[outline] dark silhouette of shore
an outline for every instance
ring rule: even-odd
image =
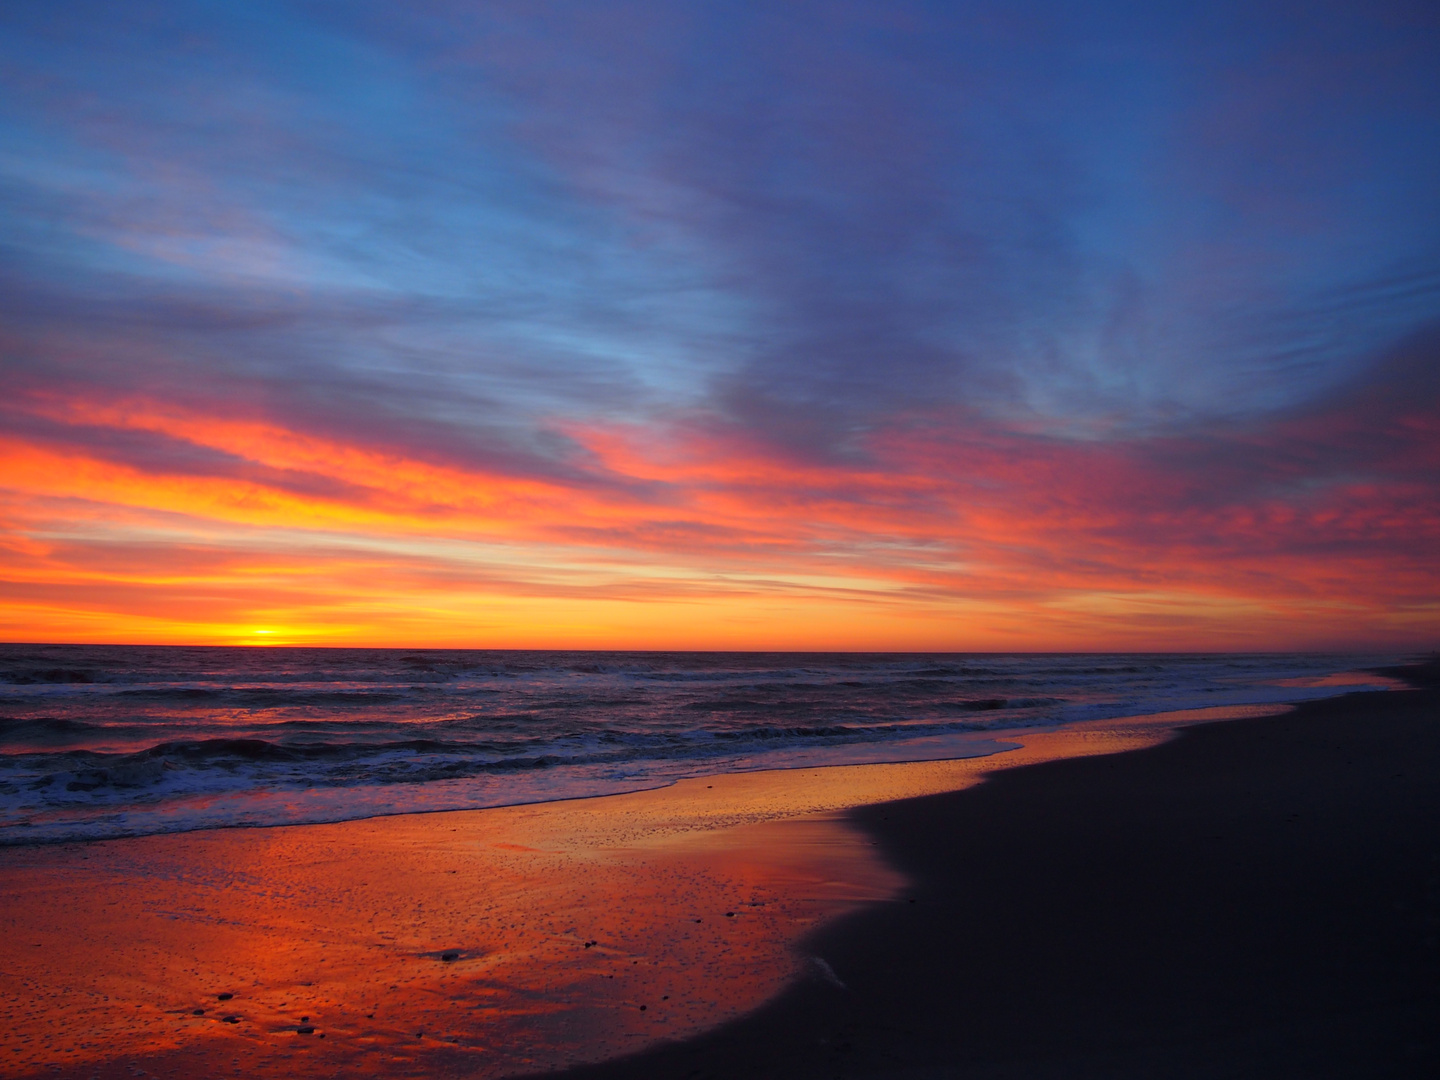
[[[1353,694],[1305,705],[1285,716],[1192,727],[1162,746],[1108,757],[1075,759],[998,772],[976,789],[857,809],[848,815],[914,883],[904,896],[832,924],[804,944],[815,973],[757,1012],[696,1039],[562,1074],[567,1080],[778,1077],[1176,1078],[1433,1076],[1440,1066],[1440,660],[1392,671],[1417,689]]]

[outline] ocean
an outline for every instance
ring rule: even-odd
[[[435,650],[307,648],[0,645],[0,845],[76,841],[218,827],[327,822],[399,813],[498,806],[634,791],[693,776],[735,771],[956,758],[1002,752],[1028,729],[1196,708],[1302,700],[1352,690],[1325,677],[1400,661],[1389,654],[878,654]]]

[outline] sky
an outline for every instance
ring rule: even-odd
[[[1430,3],[789,2],[8,2],[0,10],[0,640],[598,648],[973,650],[1434,648],[1440,641],[1440,10]]]

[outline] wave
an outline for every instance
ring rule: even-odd
[[[1282,681],[1391,662],[1397,658],[1279,654],[1264,656],[640,653],[329,649],[254,649],[0,645],[0,844],[138,834],[172,829],[363,817],[373,813],[486,805],[629,790],[704,772],[956,756],[992,751],[1005,733],[1078,721],[1215,705],[1290,700],[1338,691],[1281,686]]]
[[[98,725],[69,717],[36,716],[32,717],[0,717],[0,749],[8,747],[37,749],[60,746],[89,738],[99,729]]]
[[[284,687],[241,688],[221,687],[156,687],[117,691],[116,697],[154,702],[209,703],[247,708],[326,706],[342,707],[391,704],[412,697],[414,692],[398,688],[371,690],[318,690]]]
[[[59,685],[90,684],[96,681],[94,672],[82,670],[59,668],[15,670],[0,672],[0,681],[14,685]]]

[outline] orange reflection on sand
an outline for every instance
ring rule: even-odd
[[[7,868],[6,922],[25,948],[3,950],[19,994],[4,1003],[7,1071],[36,1074],[58,1064],[80,1077],[137,1060],[199,1076],[237,1059],[248,1075],[277,1076],[349,1066],[387,1075],[429,1075],[443,1060],[488,1077],[621,1054],[658,1038],[680,1037],[736,1015],[776,992],[796,971],[786,945],[817,920],[896,886],[891,876],[832,819],[769,823],[718,852],[682,843],[603,851],[588,842],[608,824],[574,819],[608,814],[609,799],[556,812],[545,809],[417,816],[326,826],[216,832],[20,852]]]
[[[1398,690],[1410,689],[1410,685],[1402,680],[1362,671],[1348,671],[1319,676],[1306,676],[1279,680],[1275,680],[1274,685],[1283,687],[1312,688],[1349,686]]]
[[[7,1075],[132,1076],[132,1068],[192,1077],[239,1069],[251,1076],[327,1075],[342,1069],[393,1077],[449,1072],[496,1077],[614,1056],[711,1027],[759,1005],[795,978],[820,969],[796,949],[808,930],[860,903],[895,897],[904,883],[835,812],[845,807],[966,787],[998,767],[1148,746],[1184,723],[1221,718],[1224,709],[1196,713],[1093,724],[1024,736],[1024,746],[992,758],[738,774],[684,781],[669,788],[601,799],[296,827],[226,830],[9,851],[0,872],[0,968],[7,976],[0,1002],[0,1052]]]

